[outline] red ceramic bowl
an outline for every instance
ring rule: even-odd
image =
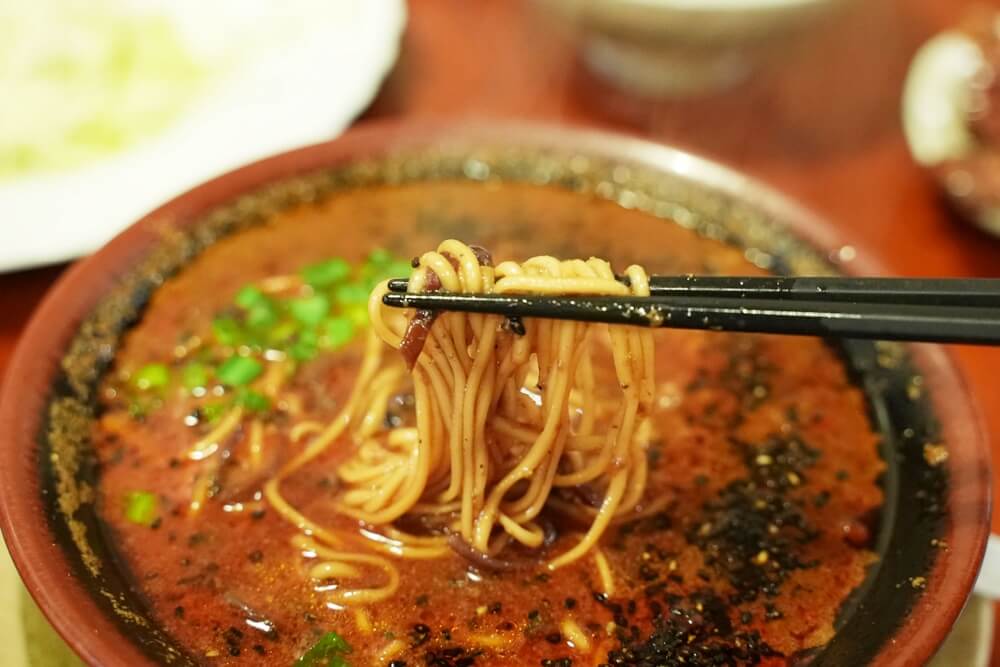
[[[234,171],[186,193],[142,219],[95,254],[68,270],[35,313],[12,360],[0,398],[0,525],[21,577],[50,622],[83,659],[94,665],[133,667],[170,659],[176,648],[143,615],[143,610],[106,548],[87,502],[77,507],[55,481],[54,470],[88,446],[84,440],[67,450],[63,441],[54,464],[50,406],[96,378],[95,368],[75,369],[60,364],[87,318],[111,297],[131,299],[140,308],[152,285],[135,283],[136,270],[170,239],[193,229],[211,212],[249,193],[262,192],[242,208],[272,208],[327,188],[351,187],[355,184],[450,178],[480,180],[485,177],[548,183],[633,206],[753,248],[754,257],[772,259],[796,271],[827,270],[849,255],[858,256],[838,270],[877,275],[880,269],[863,247],[844,252],[835,232],[812,215],[767,188],[721,166],[669,148],[619,136],[558,128],[494,125],[386,125],[357,128],[336,141],[289,152]],[[866,391],[884,441],[886,499],[878,541],[881,563],[842,609],[837,636],[813,656],[813,665],[922,665],[937,650],[964,605],[979,569],[989,527],[990,471],[988,448],[972,398],[943,348],[927,345],[879,347],[870,343],[848,342],[842,349]],[[918,453],[927,438],[947,444],[947,463],[932,469]],[[919,373],[926,396],[915,402],[905,391]],[[68,509],[81,540],[74,543],[67,519]],[[110,348],[96,351],[95,365],[110,356]],[[81,555],[80,544],[98,558],[98,565]]]

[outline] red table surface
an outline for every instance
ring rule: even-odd
[[[581,65],[571,39],[528,3],[505,0],[414,0],[400,60],[381,93],[362,120],[398,117],[482,117],[534,119],[601,127],[670,143],[733,165],[781,189],[833,221],[847,240],[877,252],[889,271],[903,276],[1000,276],[1000,242],[962,224],[944,208],[934,185],[909,157],[900,126],[899,99],[907,65],[916,48],[934,32],[955,22],[971,3],[966,0],[861,0],[787,46],[784,53],[735,89],[694,100],[654,101],[632,99],[595,80]],[[0,375],[4,371],[30,313],[65,266],[0,276]],[[985,415],[996,458],[1000,437],[1000,349],[956,346],[953,351]],[[5,234],[16,233],[16,221],[7,220]],[[1000,530],[1000,513],[994,516],[993,530]],[[995,648],[993,664],[1000,665],[1000,649]]]

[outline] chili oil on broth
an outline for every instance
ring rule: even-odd
[[[101,467],[101,514],[154,617],[195,658],[213,664],[291,664],[328,632],[335,631],[351,645],[350,664],[373,664],[390,643],[403,651],[392,658],[410,665],[434,664],[600,664],[611,654],[620,664],[696,651],[706,661],[713,651],[735,663],[785,664],[786,657],[829,640],[838,609],[875,557],[868,547],[881,493],[876,481],[883,467],[860,390],[851,385],[835,352],[816,339],[665,330],[656,332],[657,396],[654,418],[660,439],[650,450],[650,490],[666,502],[664,511],[640,521],[613,526],[603,535],[599,552],[613,574],[614,590],[607,596],[595,553],[552,573],[542,567],[509,573],[476,572],[457,554],[434,560],[393,560],[402,578],[395,596],[358,610],[336,608],[308,576],[310,562],[290,544],[297,531],[256,494],[271,471],[303,449],[289,438],[293,424],[307,419],[327,423],[348,395],[362,356],[362,337],[299,365],[284,386],[300,413],[293,418],[277,404],[261,416],[262,470],[226,476],[196,514],[190,510],[192,487],[203,463],[186,457],[211,424],[190,424],[191,398],[173,386],[138,418],[126,397],[131,375],[149,363],[176,364],[192,334],[210,340],[212,320],[228,310],[240,288],[336,256],[358,264],[376,246],[408,259],[450,237],[487,246],[497,258],[602,256],[618,268],[637,262],[653,273],[759,273],[739,251],[644,214],[560,190],[533,186],[442,183],[352,190],[295,210],[215,244],[155,293],[142,319],[127,336],[102,386],[102,413],[93,430]],[[332,511],[336,464],[347,456],[345,440],[284,481],[281,490],[294,507],[320,525],[357,532],[357,523]],[[128,499],[138,491],[156,497],[156,521],[139,523],[128,518]],[[244,456],[250,429],[245,419],[229,438],[233,458]],[[562,526],[554,553],[577,542],[581,529]]]

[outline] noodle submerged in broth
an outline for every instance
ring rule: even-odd
[[[875,482],[882,466],[860,392],[851,385],[834,353],[813,339],[649,329],[478,314],[413,312],[383,306],[388,278],[407,277],[412,292],[604,295],[649,294],[645,263],[661,273],[706,270],[687,258],[710,257],[719,272],[748,272],[740,253],[668,225],[651,226],[641,213],[588,203],[578,221],[582,247],[607,248],[625,281],[602,259],[523,258],[524,243],[498,230],[517,213],[506,202],[521,201],[551,217],[579,200],[550,190],[504,186],[491,206],[482,205],[483,190],[439,184],[441,201],[456,201],[486,218],[476,233],[499,255],[452,239],[408,262],[401,253],[428,235],[392,244],[397,253],[368,249],[377,216],[348,198],[288,216],[278,233],[269,225],[223,240],[157,291],[142,321],[128,334],[102,386],[102,410],[92,433],[101,468],[100,511],[158,622],[199,662],[240,665],[646,665],[784,665],[794,654],[829,640],[838,607],[875,557],[868,547],[881,494]],[[379,191],[378,200],[406,212],[429,188]],[[674,255],[631,253],[645,233]],[[359,220],[356,235],[315,223],[330,217]],[[344,256],[323,259],[323,248],[340,248]]]

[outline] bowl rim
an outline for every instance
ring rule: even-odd
[[[516,122],[385,121],[360,125],[336,139],[272,156],[227,173],[183,193],[137,221],[93,255],[76,263],[57,280],[32,316],[16,348],[0,390],[0,526],[14,562],[28,590],[57,632],[87,663],[121,667],[154,663],[136,644],[124,638],[120,624],[103,612],[78,580],[65,553],[52,537],[42,498],[42,474],[36,447],[51,387],[67,345],[84,317],[127,270],[159,242],[164,225],[183,227],[208,210],[272,182],[313,171],[406,151],[436,149],[453,143],[461,146],[512,145],[529,149],[560,149],[676,174],[730,197],[752,200],[755,208],[774,218],[796,236],[827,252],[845,247],[830,224],[771,188],[737,171],[689,153],[641,139],[591,129]],[[944,526],[948,547],[941,550],[927,574],[927,587],[895,633],[886,638],[872,665],[923,665],[944,639],[965,604],[977,576],[989,532],[991,493],[990,453],[980,411],[948,352],[938,345],[911,345],[908,350],[933,389],[934,413],[939,416],[950,453],[947,520]],[[871,252],[855,247],[856,257],[842,266],[847,273],[886,274]]]

